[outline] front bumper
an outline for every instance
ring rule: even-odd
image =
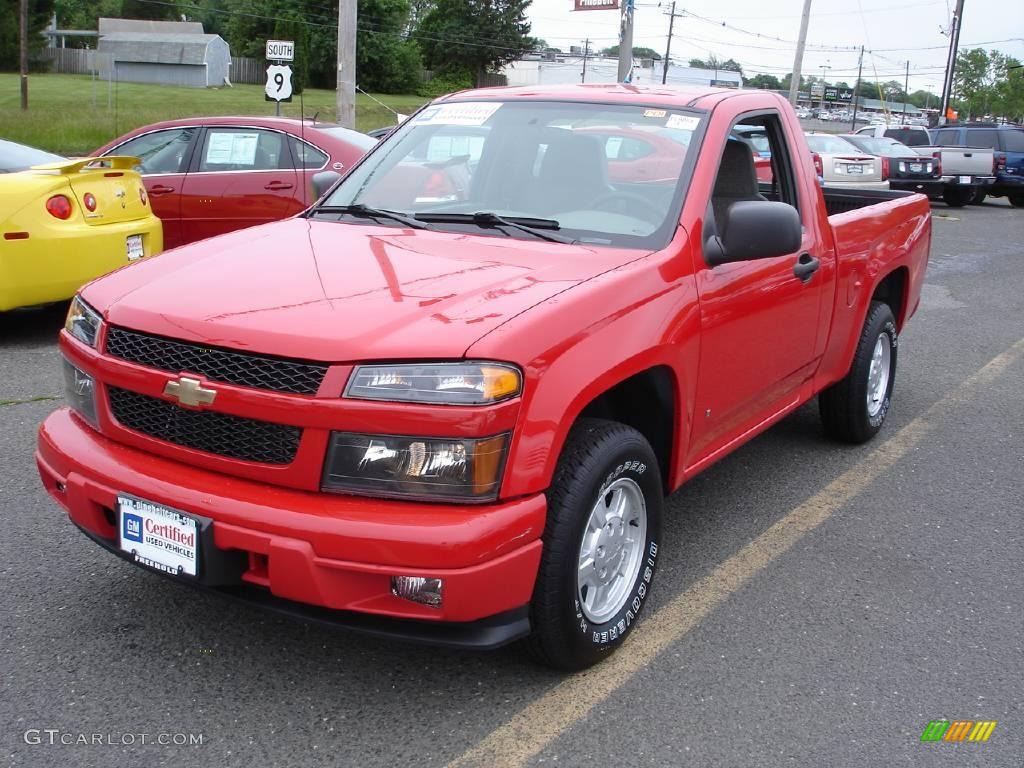
[[[198,579],[167,577],[210,589],[275,610],[377,634],[459,647],[494,648],[530,632],[525,607],[530,599],[539,562],[546,504],[543,494],[485,507],[384,501],[293,490],[218,474],[149,454],[103,437],[65,408],[50,415],[40,428],[36,460],[45,489],[66,509],[71,520],[92,539],[117,555],[116,496],[126,493],[212,520],[208,537],[201,540],[202,563]],[[443,578],[443,605],[436,609],[391,595],[391,577],[401,575]]]

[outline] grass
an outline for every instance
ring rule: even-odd
[[[83,154],[136,127],[164,120],[196,116],[229,115],[275,115],[274,103],[265,101],[263,87],[255,85],[237,85],[231,88],[206,89],[121,83],[108,90],[108,83],[83,75],[32,74],[29,79],[29,111],[20,112],[19,77],[15,74],[0,74],[0,137],[64,155]],[[357,130],[365,131],[395,123],[393,113],[362,94],[358,94],[356,105]],[[333,121],[336,113],[334,90],[307,89],[302,96],[305,116],[317,113],[320,120]],[[407,114],[428,100],[414,95],[376,95],[377,99],[397,111]],[[282,115],[296,117],[300,115],[300,99],[296,95],[292,103],[282,103]]]

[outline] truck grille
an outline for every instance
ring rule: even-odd
[[[189,343],[136,332],[111,326],[106,339],[106,352],[114,357],[172,373],[196,373],[216,381],[261,389],[301,394],[315,394],[328,369],[326,365],[246,353]]]
[[[300,428],[207,411],[190,411],[159,399],[114,387],[107,387],[112,412],[116,420],[125,427],[157,439],[189,448],[240,460],[279,465],[288,464],[294,459],[302,433]]]

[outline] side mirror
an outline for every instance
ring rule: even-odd
[[[334,171],[322,171],[312,176],[312,182],[315,198],[319,200],[342,176]]]
[[[737,201],[727,208],[722,222],[718,222],[718,234],[708,238],[704,244],[705,261],[711,266],[732,262],[772,258],[796,252],[800,248],[802,240],[802,224],[797,210],[786,203],[767,201]]]

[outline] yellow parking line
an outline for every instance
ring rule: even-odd
[[[529,705],[449,764],[449,768],[469,766],[521,766],[617,690],[667,648],[699,625],[701,621],[758,573],[849,502],[910,451],[934,427],[933,418],[974,398],[979,388],[990,382],[1024,354],[1024,338],[982,367],[855,465],[794,509],[688,589],[641,623],[639,630],[611,660],[568,678]]]

